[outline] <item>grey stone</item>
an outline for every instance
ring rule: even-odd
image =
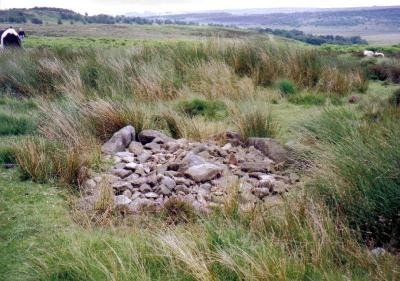
[[[386,252],[386,250],[384,248],[378,247],[376,249],[375,247],[372,251],[371,249],[371,254],[375,256],[380,256],[385,254]]]
[[[156,204],[151,200],[144,198],[138,198],[134,200],[129,204],[129,210],[133,213],[139,213],[143,208],[153,206]]]
[[[291,183],[293,184],[300,181],[300,177],[295,173],[290,173],[289,178]]]
[[[126,206],[132,202],[127,196],[123,195],[118,195],[120,196],[115,196],[115,206],[118,207],[122,206]]]
[[[127,157],[123,157],[122,160],[123,162],[128,163],[134,162],[134,157],[130,156],[125,156]]]
[[[192,148],[192,153],[196,154],[200,153],[204,151],[207,151],[208,147],[206,145],[202,144],[201,144],[197,146],[193,149]]]
[[[162,185],[159,186],[159,191],[162,195],[169,196],[173,193],[172,192],[171,189],[166,186],[162,184]]]
[[[205,190],[210,191],[212,186],[210,185],[212,184],[206,183],[202,184],[199,186],[199,189],[201,189]]]
[[[141,186],[146,183],[147,183],[147,178],[145,177],[137,177],[139,178],[130,181],[132,185],[138,187],[136,186]]]
[[[180,145],[180,144],[175,141],[170,141],[166,143],[166,148],[169,152],[174,153],[178,150],[179,150],[181,146]]]
[[[143,146],[140,142],[132,141],[129,145],[128,149],[129,151],[137,156],[141,154],[143,151]]]
[[[125,180],[123,181],[131,182],[138,179],[139,177],[140,176],[136,174],[132,174],[127,177],[123,179]]]
[[[154,130],[143,130],[143,131],[139,133],[138,138],[143,145],[153,142],[156,138],[158,143],[167,143],[171,141],[173,141],[173,139],[158,131]]]
[[[113,168],[112,173],[115,175],[119,177],[124,178],[130,175],[131,173],[132,175],[132,171],[127,170],[123,169],[114,169]]]
[[[240,163],[239,167],[240,165],[241,170],[250,173],[258,172],[265,173],[272,172],[274,169],[274,162],[270,160],[266,160],[262,162],[248,162]]]
[[[140,163],[145,163],[152,155],[151,153],[147,152],[143,152],[142,154],[137,157],[137,158]]]
[[[122,195],[126,196],[127,198],[131,199],[132,196],[132,192],[129,190],[125,190]]]
[[[135,138],[135,129],[131,126],[126,126],[114,134],[109,141],[102,145],[101,149],[103,153],[108,154],[114,154],[115,152],[124,151],[128,146]]]
[[[267,156],[273,160],[279,163],[285,162],[289,160],[289,153],[287,149],[286,149],[275,140],[274,139],[266,138],[249,138],[247,142],[248,146],[253,146]]]
[[[188,168],[192,167],[193,166],[202,165],[200,164],[205,164],[206,162],[202,157],[198,156],[192,152],[189,152],[182,161],[184,165]]]
[[[148,143],[144,145],[144,148],[154,151],[159,151],[161,148],[160,144],[153,142],[149,143]]]
[[[129,163],[128,162],[125,166],[125,169],[132,170],[134,171],[135,170],[138,168],[139,164],[137,164],[133,162]]]
[[[92,190],[96,189],[97,185],[96,181],[93,179],[89,179],[85,181],[84,186],[83,184],[84,189]]]
[[[222,150],[228,151],[228,150],[232,149],[232,144],[230,143],[228,143],[222,147]]]
[[[184,185],[177,185],[175,188],[176,192],[184,192],[182,193],[186,194],[190,193],[190,191],[188,187]]]
[[[190,182],[192,181],[188,179],[183,177],[175,177],[173,178],[176,184],[179,185],[183,185],[190,186],[192,182]]]
[[[129,182],[121,181],[117,181],[119,182],[115,182],[111,185],[113,189],[117,192],[122,192],[126,190],[131,188],[132,186]]]
[[[157,193],[153,192],[148,192],[144,194],[146,198],[152,198],[154,199],[159,197],[159,195]]]
[[[222,171],[223,171],[222,168],[214,164],[208,163],[204,164],[198,165],[197,166],[193,166],[186,170],[185,174],[197,182],[202,182],[206,181],[211,180],[220,175],[221,175]]]
[[[267,196],[270,195],[270,191],[269,188],[255,188],[253,191],[254,195],[261,199],[262,199]]]
[[[176,187],[176,182],[172,179],[170,177],[164,176],[161,181],[161,184],[165,186],[169,189],[171,190]]]
[[[145,183],[146,184],[142,184],[139,189],[141,192],[146,193],[151,192],[152,190],[151,186]]]
[[[122,158],[129,157],[134,157],[134,154],[131,153],[126,151],[123,151],[115,153],[115,157],[116,156],[122,159]]]

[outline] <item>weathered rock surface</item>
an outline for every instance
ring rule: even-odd
[[[160,144],[169,143],[167,142],[172,141],[172,139],[164,134],[158,131],[154,130],[143,130],[138,136],[139,141],[144,145],[152,142]]]
[[[270,198],[287,192],[292,184],[300,180],[298,175],[291,173],[277,174],[275,166],[288,160],[288,151],[272,139],[250,138],[247,143],[243,142],[239,135],[229,131],[225,136],[228,143],[220,144],[216,141],[198,142],[193,142],[183,139],[175,140],[158,131],[152,130],[144,130],[138,136],[139,142],[135,141],[135,128],[128,126],[114,134],[110,141],[104,144],[102,150],[115,163],[107,173],[95,175],[84,183],[87,196],[82,202],[86,202],[85,206],[96,201],[94,194],[98,195],[100,185],[109,184],[115,193],[115,203],[117,207],[122,206],[133,213],[137,213],[145,207],[151,207],[160,208],[169,198],[176,197],[189,202],[198,212],[207,213],[214,206],[223,205],[225,196],[229,193],[233,183],[230,179],[240,180],[239,196],[241,204],[250,207],[255,204],[266,202]]]
[[[274,139],[266,138],[249,138],[247,142],[248,146],[253,146],[275,162],[280,163],[284,162],[289,160],[289,154],[287,150],[275,140]]]
[[[185,173],[188,176],[192,179],[197,182],[202,182],[209,181],[213,179],[222,173],[222,169],[218,166],[210,163],[204,163],[206,164],[202,164],[190,167]]]
[[[104,144],[103,145],[101,149],[103,153],[108,154],[112,154],[117,152],[124,151],[127,147],[135,138],[135,129],[131,126],[126,126],[114,134],[111,139]]]

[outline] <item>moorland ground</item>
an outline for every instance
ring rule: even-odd
[[[277,38],[264,37],[247,32],[205,27],[177,27],[133,26],[121,39],[110,38],[99,26],[89,26],[89,34],[77,25],[64,25],[65,32],[58,33],[55,25],[39,27],[24,43],[27,49],[20,51],[5,51],[0,54],[0,163],[18,163],[18,169],[0,171],[0,279],[5,280],[398,280],[400,267],[398,255],[399,243],[400,178],[398,166],[400,155],[399,137],[400,71],[396,52],[384,59],[364,59],[349,51],[336,52]],[[139,131],[146,128],[158,129],[176,138],[183,137],[193,140],[206,140],[229,129],[240,132],[243,137],[270,136],[289,146],[298,165],[287,167],[302,176],[302,183],[272,205],[261,205],[251,211],[241,209],[234,187],[223,207],[208,216],[198,216],[185,204],[177,206],[178,212],[147,213],[127,218],[114,209],[112,200],[105,200],[97,210],[82,212],[76,208],[83,167],[100,171],[109,165],[101,157],[99,146],[116,131],[130,123]],[[181,224],[170,224],[171,216],[179,216]],[[119,28],[113,26],[113,38]]]

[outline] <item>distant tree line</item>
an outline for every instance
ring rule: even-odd
[[[86,13],[83,15],[70,10],[57,8],[37,7],[30,9],[18,9],[0,10],[0,23],[15,23],[19,24],[24,23],[43,24],[42,16],[45,14],[47,18],[53,18],[56,23],[61,24],[64,22],[71,22],[69,23],[80,22],[86,24],[138,24],[142,25],[147,24],[165,24],[188,25],[198,25],[198,23],[167,19],[152,19],[140,17],[113,16],[102,14],[90,16]]]
[[[368,44],[368,42],[359,36],[346,37],[342,36],[326,35],[318,35],[306,34],[302,31],[294,29],[290,30],[276,29],[264,28],[266,29],[258,29],[259,32],[271,34],[300,41],[310,44],[315,45],[331,44],[340,45],[366,44]]]

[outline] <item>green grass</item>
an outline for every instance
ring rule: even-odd
[[[352,45],[348,46],[342,45],[332,45],[326,44],[321,47],[323,50],[339,52],[346,53],[352,52],[355,53],[360,53],[364,51],[365,50],[372,50],[385,53],[385,54],[390,55],[394,55],[400,53],[400,45],[385,46],[363,45]]]
[[[153,40],[128,39],[124,39],[116,38],[118,39],[104,38],[92,38],[70,37],[38,37],[34,36],[32,37],[28,37],[24,42],[24,48],[57,48],[61,49],[74,48],[115,48],[130,47],[142,45],[155,44],[161,41]]]
[[[342,240],[335,234],[335,228],[323,213],[317,212],[312,204],[299,198],[293,198],[297,203],[284,206],[279,213],[266,210],[252,218],[234,208],[230,209],[231,204],[212,217],[193,223],[168,226],[158,219],[149,217],[135,220],[122,226],[108,228],[95,226],[84,228],[76,224],[72,219],[85,218],[73,213],[72,217],[65,199],[69,197],[65,190],[52,186],[19,181],[13,173],[1,171],[0,186],[1,197],[0,206],[1,237],[0,260],[0,276],[1,280],[152,280],[242,280],[252,276],[254,280],[275,280],[284,276],[284,280],[349,280],[378,280],[382,278],[396,279],[396,259],[387,254],[378,259],[368,255],[364,249],[360,248],[348,237]],[[348,254],[349,250],[357,254],[357,259]],[[387,270],[384,266],[393,267]]]
[[[59,189],[52,186],[35,184],[31,182],[21,182],[14,173],[0,170],[0,222],[1,226],[0,231],[0,280],[26,280],[33,277],[28,270],[28,265],[29,259],[35,256],[40,256],[40,250],[47,247],[52,238],[66,230],[65,225],[70,222],[67,206],[65,199],[66,194],[65,190]],[[51,248],[47,248],[49,252]]]
[[[400,182],[400,176],[398,168],[400,138],[398,129],[399,122],[397,109],[385,109],[377,121],[365,121],[347,109],[329,110],[311,126],[313,134],[325,144],[320,148],[324,152],[318,155],[324,163],[330,162],[330,177],[322,173],[321,181],[318,185],[318,190],[333,210],[339,210],[351,227],[359,231],[364,240],[373,245],[381,246],[396,245],[400,242],[394,237],[399,237],[398,220],[398,214],[400,210],[400,191],[398,187]]]
[[[0,136],[13,135],[19,135],[28,134],[34,131],[35,126],[31,119],[30,119],[26,117],[18,116],[14,116],[10,114],[0,113]]]

